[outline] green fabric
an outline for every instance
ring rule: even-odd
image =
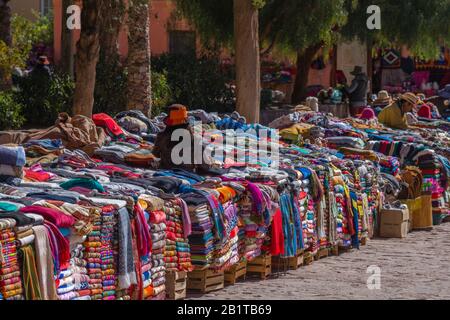
[[[92,179],[84,178],[74,178],[76,179],[72,179],[65,182],[60,185],[62,189],[68,190],[74,187],[81,187],[86,188],[92,190],[97,190],[100,192],[105,192],[105,191],[102,185],[97,181]]]
[[[19,207],[13,204],[4,202],[0,202],[0,211],[9,212],[13,212],[17,211]]]

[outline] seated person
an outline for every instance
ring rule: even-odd
[[[379,114],[378,117],[379,122],[386,126],[394,129],[398,129],[405,130],[408,128],[407,113],[411,113],[418,101],[418,98],[412,93],[406,93],[402,95],[401,94],[400,98],[390,105],[382,110]]]

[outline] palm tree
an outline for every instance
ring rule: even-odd
[[[0,0],[0,41],[2,41],[8,45],[9,46],[10,46],[12,42],[11,29],[11,10],[9,6],[9,1],[11,0]]]
[[[73,113],[91,117],[94,103],[94,94],[96,75],[96,68],[99,57],[100,46],[99,37],[99,28],[101,24],[100,13],[106,0],[83,0],[83,4],[81,16],[81,31],[80,38],[77,44],[77,51],[75,61],[75,65],[76,83],[74,97]]]
[[[151,107],[152,103],[151,94],[151,70],[150,61],[151,57],[150,40],[150,11],[149,0],[129,0],[128,20],[129,36],[129,48],[127,65],[128,69],[128,110],[135,109],[141,110],[150,117],[151,114]]]
[[[246,117],[248,122],[258,122],[260,114],[260,59],[259,36],[259,31],[258,10],[254,5],[252,0],[234,0],[234,24],[236,64],[237,111],[242,115]]]

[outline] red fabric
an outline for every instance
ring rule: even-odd
[[[281,211],[279,208],[275,213],[273,217],[272,226],[272,238],[270,251],[273,256],[276,256],[284,254],[284,236],[282,226],[282,216]]]
[[[424,118],[431,119],[432,117],[431,112],[431,108],[427,105],[422,105],[419,110],[418,112],[418,116]]]
[[[134,220],[135,228],[135,235],[137,243],[138,250],[140,256],[146,256],[150,254],[152,245],[152,242],[149,230],[149,227],[143,211],[140,205],[135,205],[134,210],[136,217]]]
[[[162,211],[154,211],[150,213],[150,222],[154,224],[166,223],[166,214]]]
[[[105,128],[110,132],[116,136],[123,135],[124,133],[120,126],[117,124],[115,120],[108,115],[104,113],[101,113],[97,114],[93,114],[92,119],[97,126]]]
[[[20,209],[20,212],[25,213],[32,213],[40,215],[44,217],[44,219],[59,227],[65,228],[73,226],[76,220],[71,216],[69,216],[58,210],[43,207],[39,206],[28,206]]]
[[[51,177],[52,176],[48,173],[44,172],[37,172],[30,169],[24,169],[25,173],[25,177],[30,180],[33,181],[45,182],[49,180]]]
[[[69,242],[61,233],[56,225],[50,222],[46,221],[45,220],[45,225],[49,227],[53,234],[56,239],[58,248],[60,268],[61,270],[65,269],[69,267],[70,257],[71,257],[70,250]],[[101,270],[100,268],[100,272],[101,274]]]

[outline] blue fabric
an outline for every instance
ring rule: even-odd
[[[0,146],[0,164],[22,167],[26,164],[26,157],[24,148],[20,146],[18,147],[10,147]]]
[[[25,143],[24,146],[27,147],[31,146],[36,145],[40,146],[48,150],[54,150],[59,149],[63,147],[63,144],[61,139],[43,139],[39,140],[31,140]]]
[[[360,248],[359,235],[359,213],[357,209],[353,205],[353,201],[357,203],[358,198],[355,192],[351,191],[350,192],[350,197],[352,201],[352,205],[351,206],[353,214],[353,218],[355,233],[352,237],[352,245],[353,247],[358,249]]]

